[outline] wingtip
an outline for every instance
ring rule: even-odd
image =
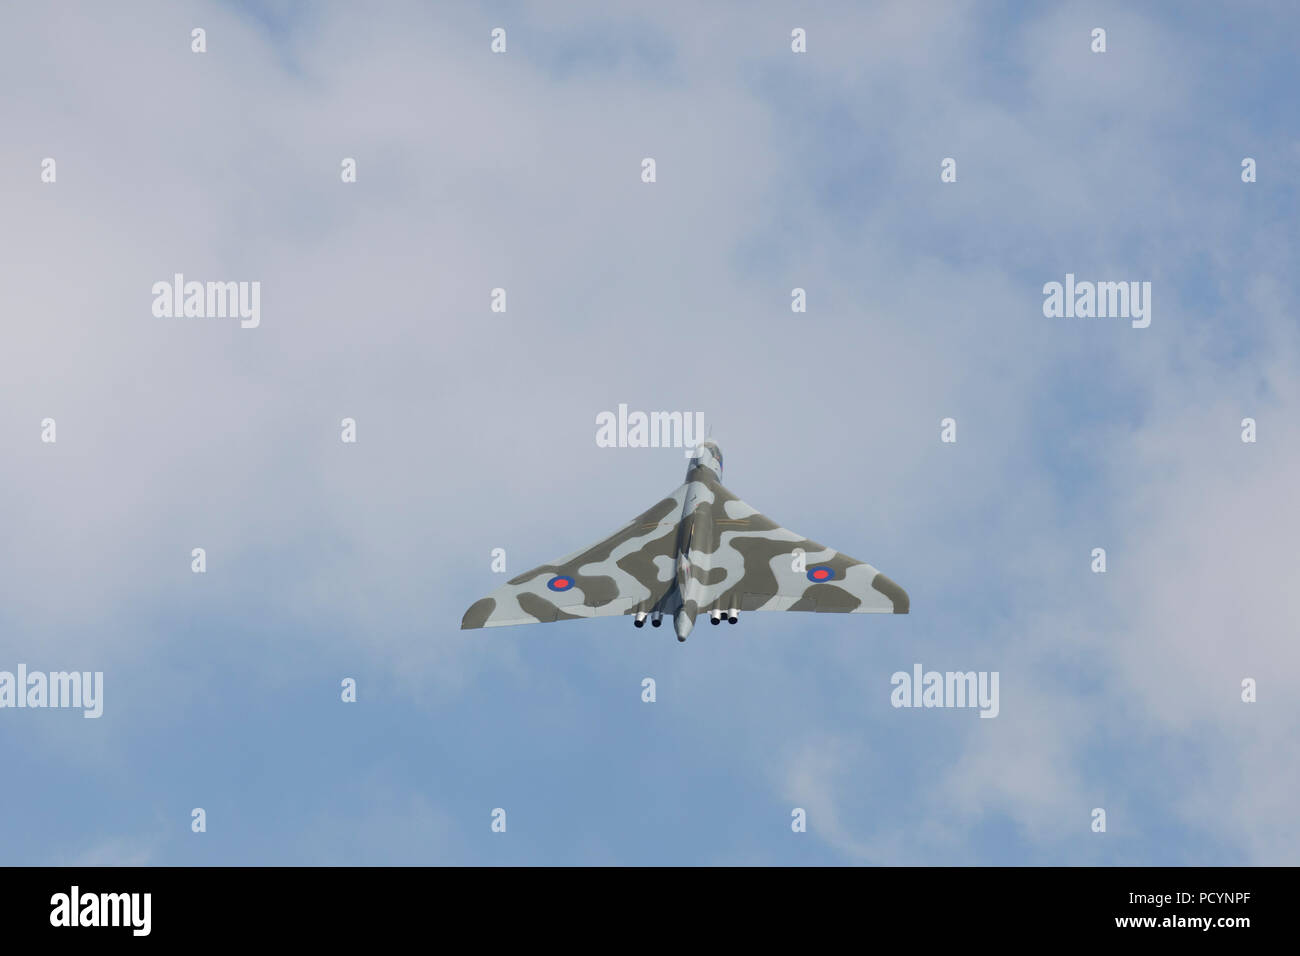
[[[878,573],[872,582],[872,588],[889,598],[893,605],[895,614],[908,614],[910,609],[910,600],[906,591],[892,580],[882,573]]]
[[[461,624],[461,630],[476,629],[483,627],[497,605],[494,598],[483,598],[475,603],[466,611]]]

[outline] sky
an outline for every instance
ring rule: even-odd
[[[1300,336],[1297,331],[1297,11],[1288,3],[1007,3],[423,4],[272,3],[8,4],[0,14],[0,502],[0,670],[103,672],[103,711],[0,708],[0,864],[1244,865],[1300,863],[1300,649],[1294,542],[1300,538]],[[670,628],[634,630],[627,617],[461,632],[461,614],[508,577],[597,541],[673,490],[685,473],[682,449],[597,447],[595,417],[618,408],[700,412],[726,455],[726,486],[786,527],[873,564],[910,593],[909,615],[750,614],[677,643]],[[155,316],[153,286],[179,272],[193,280],[260,282],[260,322]],[[891,674],[924,670],[998,673],[1000,712],[891,706]],[[1044,284],[1082,280],[1151,282],[1151,323],[1044,315]]]

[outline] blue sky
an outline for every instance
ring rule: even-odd
[[[153,4],[128,21],[93,6],[6,8],[0,37],[5,335],[0,361],[5,547],[0,552],[0,668],[103,670],[105,714],[0,709],[0,863],[1295,864],[1300,674],[1293,548],[1300,526],[1293,488],[1300,461],[1294,11],[1288,4],[1063,4],[1027,13],[1017,5],[666,4],[632,13],[596,3],[468,5]],[[744,615],[737,627],[699,629],[686,644],[623,619],[461,633],[464,608],[499,584],[489,554],[504,547],[511,575],[600,538],[677,486],[685,464],[680,450],[597,448],[594,416],[618,408],[702,411],[726,454],[728,487],[785,525],[875,565],[910,591],[910,616]],[[150,286],[173,275],[262,282],[262,325],[153,317]],[[891,673],[925,668],[1000,672],[1001,713],[891,708]],[[1152,324],[1043,317],[1043,283],[1078,278],[1152,282]],[[190,573],[190,548],[207,548],[208,573]],[[808,30],[808,54],[790,53],[791,28]],[[508,289],[508,313],[488,311],[492,288]],[[358,443],[339,442],[342,417],[357,419]],[[339,182],[342,157],[357,158],[358,182]],[[1109,572],[1090,573],[1092,548],[1107,548]],[[358,680],[358,703],[339,702],[342,678]],[[791,288],[807,289],[808,313],[790,312]],[[808,833],[790,832],[791,808],[807,809]],[[207,29],[208,53],[189,52],[193,27]],[[507,29],[508,53],[488,52],[495,26]],[[642,157],[656,157],[658,182],[640,182]],[[1259,421],[1258,443],[1239,441],[1245,416]],[[1258,160],[1259,182],[1240,182],[1244,156]],[[958,442],[939,443],[944,417],[957,419]],[[207,810],[207,833],[190,832],[191,808]],[[57,444],[39,441],[44,417],[57,419]],[[938,181],[946,156],[958,160],[957,183]],[[40,182],[42,158],[57,159],[57,183]],[[1244,677],[1259,681],[1257,703],[1239,700]],[[1096,26],[1107,29],[1108,53],[1088,50]],[[1107,809],[1107,833],[1090,831],[1092,808]],[[489,831],[494,807],[508,811],[507,833]],[[656,679],[658,702],[641,702],[642,678]]]

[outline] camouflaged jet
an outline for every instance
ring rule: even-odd
[[[723,456],[715,442],[705,441],[696,448],[681,487],[602,541],[573,554],[514,577],[507,584],[472,605],[463,617],[462,630],[616,615],[632,615],[638,629],[648,619],[658,628],[665,614],[674,620],[678,641],[686,641],[699,612],[706,609],[714,626],[724,618],[735,625],[740,611],[800,611],[846,613],[909,613],[909,597],[901,587],[871,566],[787,530],[735,496],[720,483]]]

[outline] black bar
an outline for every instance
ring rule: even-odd
[[[470,929],[472,942],[498,941],[515,933],[537,944],[552,936],[587,937],[598,931],[633,945],[670,944],[695,923],[702,935],[766,943],[781,932],[816,934],[846,933],[849,941],[871,942],[879,932],[914,934],[918,940],[1020,940],[1130,937],[1142,941],[1205,939],[1228,943],[1260,931],[1285,932],[1295,870],[1280,868],[624,868],[618,869],[434,868],[81,868],[12,868],[0,870],[0,916],[7,941],[32,939],[204,941],[399,941],[416,931],[418,939],[453,946],[461,930]],[[71,922],[73,886],[80,904],[77,920],[119,917],[117,926],[51,925]],[[149,905],[146,936],[143,898],[99,894],[147,894]]]

